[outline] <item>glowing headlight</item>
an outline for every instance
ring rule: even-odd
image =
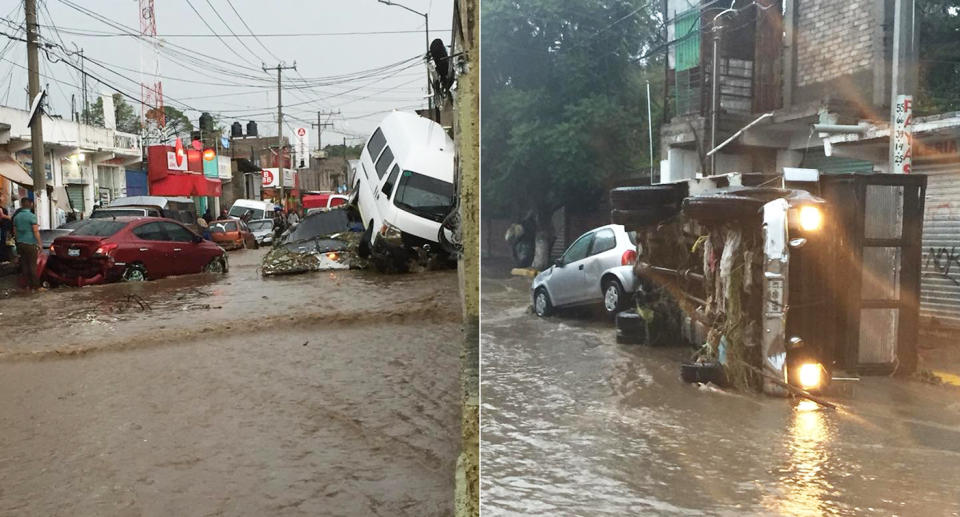
[[[326,255],[329,260],[334,261],[338,261],[339,259],[339,254],[336,252],[328,252]]]
[[[802,365],[801,365],[798,371],[798,379],[800,384],[803,389],[808,390],[817,388],[821,385],[822,379],[822,368],[820,364],[816,363],[807,363]]]
[[[823,215],[820,209],[814,206],[805,206],[801,207],[799,214],[801,228],[805,231],[815,231],[820,229],[823,223]]]

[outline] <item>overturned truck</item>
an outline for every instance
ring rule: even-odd
[[[637,309],[618,316],[618,339],[625,343],[639,320],[646,341],[688,342],[697,348],[692,360],[681,368],[686,381],[711,381],[781,395],[798,388],[814,391],[824,388],[836,370],[856,374],[910,373],[915,369],[923,207],[926,178],[918,175],[861,174],[820,176],[815,170],[789,169],[781,176],[731,174],[652,186],[622,187],[610,191],[612,221],[637,232],[637,261],[633,269],[639,284],[635,297]]]

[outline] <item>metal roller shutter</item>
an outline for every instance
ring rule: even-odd
[[[960,327],[960,163],[943,164],[914,166],[913,173],[928,175],[922,240],[923,246],[920,314],[924,321]]]
[[[66,188],[69,200],[72,208],[82,213],[85,211],[83,185],[67,185]]]

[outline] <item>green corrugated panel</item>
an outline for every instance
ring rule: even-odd
[[[678,40],[676,44],[676,52],[675,70],[682,71],[699,66],[700,50],[700,13],[698,9],[694,9],[677,15],[674,22],[675,38]]]
[[[873,173],[873,165],[871,162],[847,157],[825,156],[822,150],[809,150],[803,160],[801,167],[818,169],[822,174],[859,173]]]

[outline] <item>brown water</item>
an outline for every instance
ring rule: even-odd
[[[0,363],[0,515],[451,515],[454,471],[459,441],[458,357],[461,337],[456,272],[386,277],[360,272],[320,273],[262,281],[255,272],[260,252],[242,251],[231,255],[231,272],[223,277],[203,275],[154,282],[59,290],[4,300],[0,310],[11,323]],[[143,309],[130,295],[140,296],[149,309]]]
[[[956,515],[960,507],[960,390],[882,378],[866,378],[855,385],[837,386],[836,399],[842,410],[832,411],[780,399],[730,393],[683,384],[678,375],[684,350],[617,345],[612,324],[590,318],[563,316],[540,320],[529,312],[529,280],[488,280],[483,283],[481,499],[484,515]]]

